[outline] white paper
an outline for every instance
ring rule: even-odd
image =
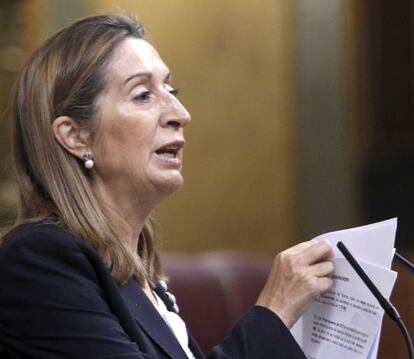
[[[394,243],[397,221],[393,219],[386,221],[361,227],[329,233],[315,238],[316,240],[327,239],[333,244],[335,256],[333,260],[335,266],[334,283],[331,289],[312,304],[291,330],[293,335],[305,353],[308,359],[323,359],[342,358],[353,359],[370,358],[374,359],[377,355],[382,321],[384,312],[375,298],[336,247],[337,242],[342,241],[358,261],[361,266],[378,288],[385,298],[389,298],[398,274],[389,269],[394,255]]]
[[[397,226],[397,217],[389,220],[384,221],[364,226],[338,231],[327,233],[314,238],[316,240],[326,239],[331,242],[335,257],[343,258],[343,256],[336,246],[339,241],[342,241],[348,249],[359,261],[379,265],[390,269],[394,253],[394,245]]]
[[[377,334],[374,340],[374,342],[369,353],[368,354],[368,359],[376,359],[377,357],[379,347],[380,337],[381,327]]]

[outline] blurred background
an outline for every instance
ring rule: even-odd
[[[189,0],[0,0],[0,96],[1,130],[0,216],[4,219],[12,218],[15,196],[10,157],[8,106],[14,80],[25,58],[49,35],[80,17],[103,12],[133,12],[141,17],[151,40],[173,72],[175,84],[181,91],[181,100],[192,114],[193,122],[187,129],[188,143],[184,167],[185,187],[155,213],[161,230],[163,248],[168,251],[198,252],[203,250],[235,248],[258,254],[273,254],[295,243],[325,232],[399,216],[398,247],[403,251],[412,246],[414,231],[411,206],[414,198],[413,48],[414,13],[411,0],[400,0],[397,6],[386,0],[256,0],[199,1]]]
[[[141,17],[151,40],[173,72],[175,85],[181,90],[180,99],[192,114],[193,121],[186,131],[187,143],[184,168],[185,184],[183,189],[156,211],[156,218],[160,227],[163,251],[194,253],[217,250],[236,250],[259,256],[271,256],[289,246],[322,233],[399,216],[397,246],[400,252],[409,256],[413,251],[414,226],[412,205],[414,201],[414,57],[414,10],[412,1],[361,0],[129,0],[0,0],[0,159],[0,217],[4,222],[13,217],[15,194],[10,155],[8,106],[14,81],[23,62],[36,47],[53,32],[83,16],[109,12],[133,12]],[[403,294],[400,305],[407,302],[408,296]]]

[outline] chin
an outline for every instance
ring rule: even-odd
[[[181,172],[179,175],[173,176],[160,182],[157,185],[157,189],[158,187],[159,191],[166,195],[168,195],[180,190],[183,184],[183,178],[181,174]]]

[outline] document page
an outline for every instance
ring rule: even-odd
[[[308,309],[291,330],[295,338],[305,353],[308,359],[321,359],[344,358],[351,359],[376,358],[378,348],[381,325],[384,313],[378,302],[353,269],[339,251],[335,251],[335,256],[333,260],[335,265],[334,282],[331,289],[312,303]],[[330,240],[335,248],[338,241],[343,241],[365,271],[385,297],[389,298],[397,277],[397,273],[389,269],[394,251],[394,241],[396,226],[396,220],[391,220],[372,225],[355,228],[350,230],[334,232],[315,238],[319,240],[323,238]],[[371,247],[361,243],[365,239],[374,242]]]

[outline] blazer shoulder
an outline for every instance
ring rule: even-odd
[[[41,358],[142,358],[135,342],[130,338],[129,333],[136,325],[109,270],[95,250],[85,242],[59,226],[48,224],[31,224],[21,226],[9,233],[0,247],[0,307],[6,310],[0,310],[0,358],[2,345],[8,353],[17,353],[11,357]]]
[[[17,250],[23,247],[28,247],[34,249],[48,248],[52,250],[55,249],[60,251],[65,250],[78,250],[82,247],[89,246],[83,241],[62,227],[55,224],[43,223],[35,223],[31,224],[23,224],[15,228],[5,235],[0,246],[0,257],[11,251]]]
[[[100,256],[95,249],[83,240],[77,237],[65,229],[57,225],[44,223],[21,225],[6,235],[0,247],[0,280],[5,280],[6,277],[10,279],[13,273],[31,273],[31,275],[49,275],[47,269],[52,270],[65,270],[91,277],[95,282],[97,271],[106,277],[111,277],[107,267]],[[19,262],[19,266],[14,265]]]

